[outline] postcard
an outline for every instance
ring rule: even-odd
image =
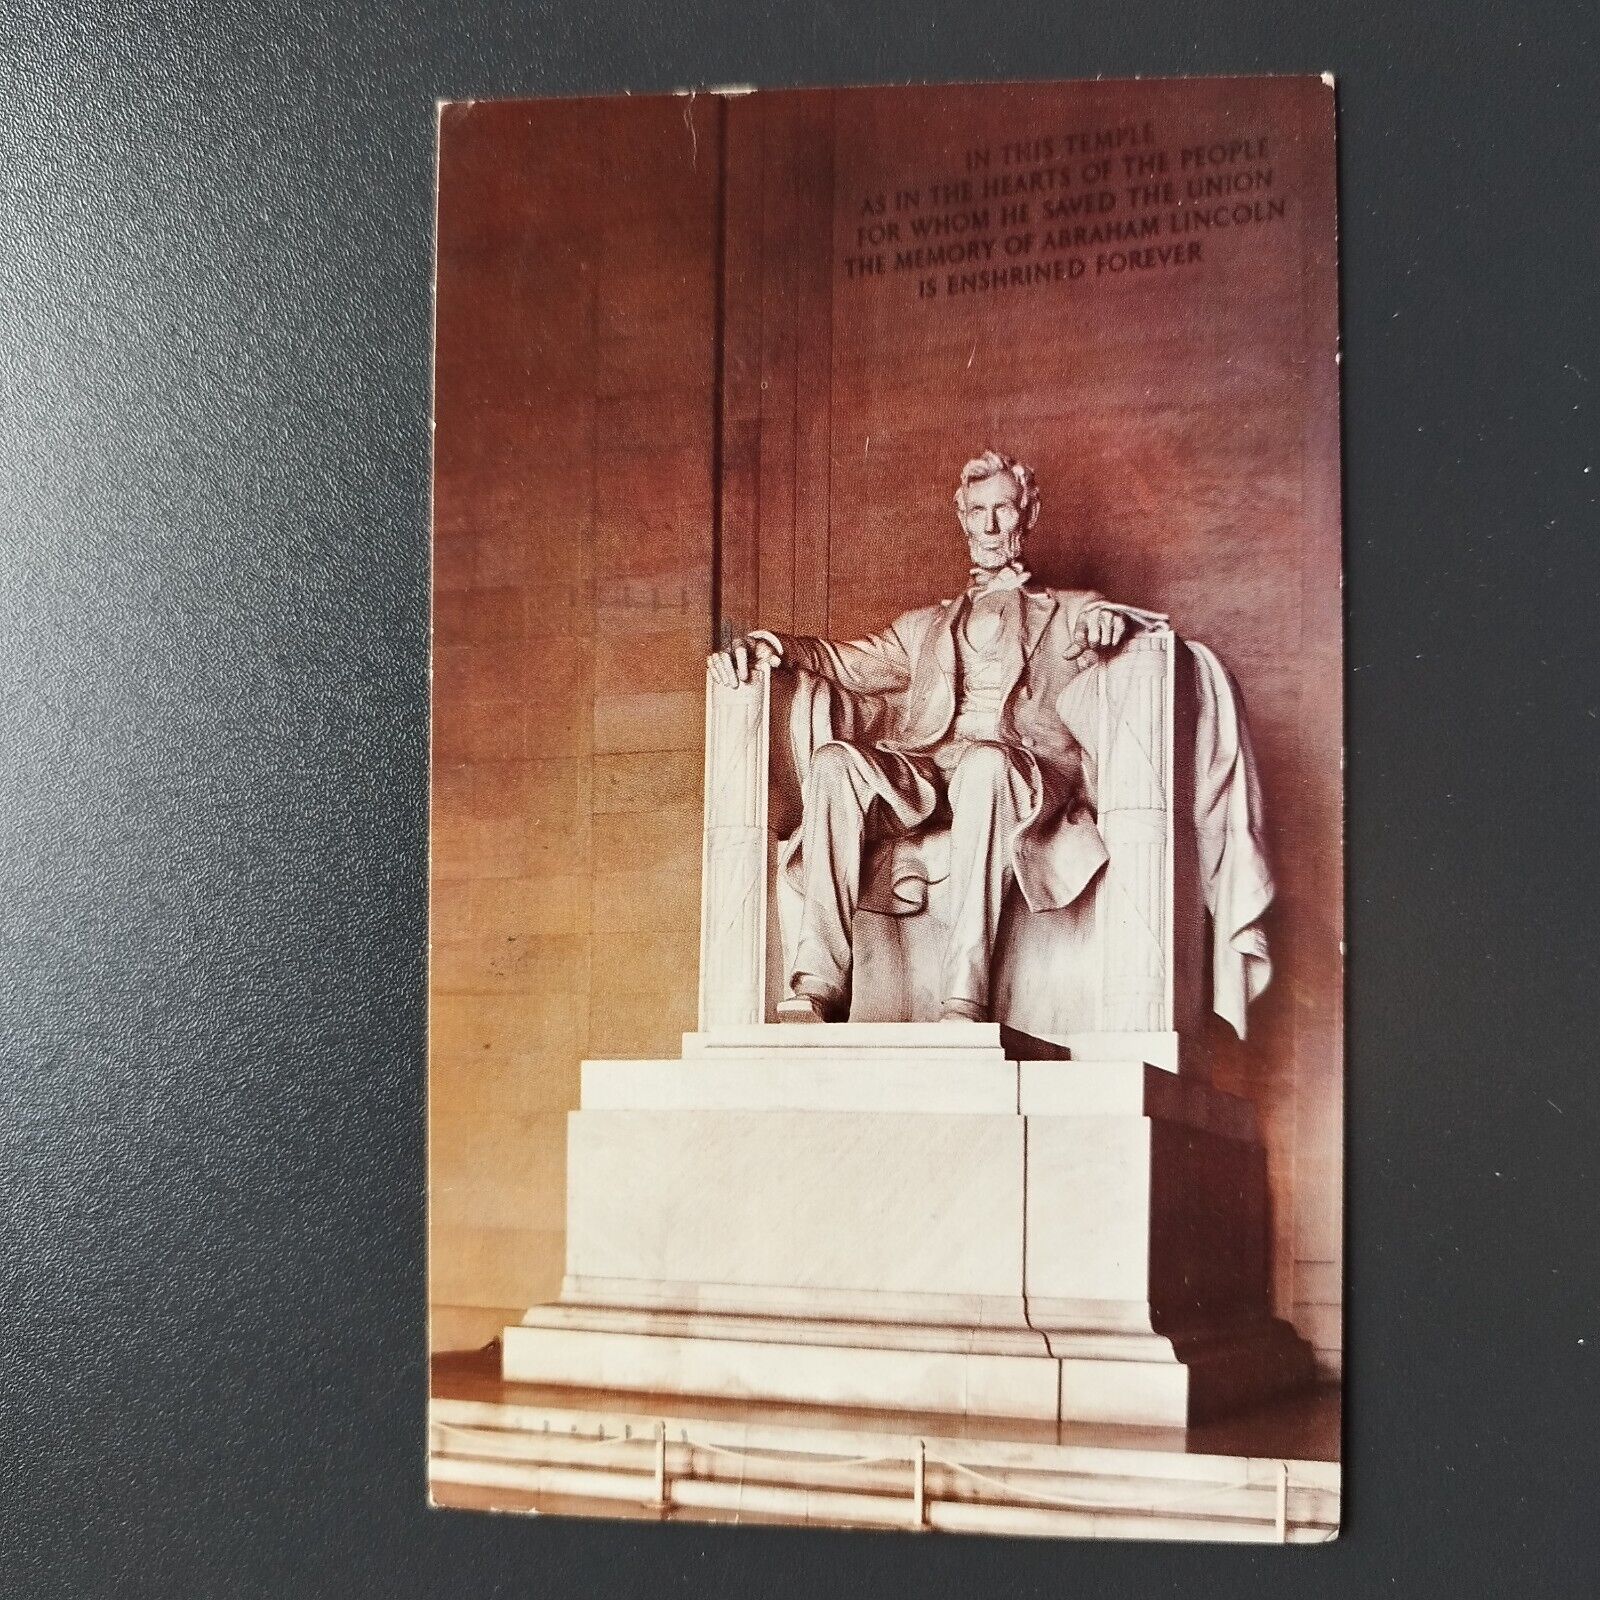
[[[429,1125],[430,1492],[439,1506],[568,1515],[1127,1539],[1321,1543],[1339,1530],[1343,1109],[1342,637],[1334,90],[1327,78],[1288,76],[762,91],[442,105],[439,114],[434,519]]]

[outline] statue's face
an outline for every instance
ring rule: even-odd
[[[971,561],[974,566],[989,570],[998,570],[1019,558],[1024,534],[1022,523],[1021,490],[1010,472],[996,474],[967,485],[960,517],[968,542]]]

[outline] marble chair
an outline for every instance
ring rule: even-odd
[[[1059,910],[1032,911],[1014,887],[1008,895],[995,958],[995,1020],[1016,1030],[1104,1056],[1109,1045],[1175,1071],[1180,1035],[1198,1041],[1204,1012],[1206,910],[1193,825],[1196,674],[1190,650],[1166,630],[1138,635],[1076,678],[1067,718],[1085,753],[1108,863],[1074,904]],[[802,787],[811,752],[830,738],[870,739],[893,734],[895,704],[855,696],[805,672],[779,672],[736,691],[711,680],[708,690],[708,764],[701,1001],[701,1027],[775,1020],[800,901],[783,868],[797,841]],[[926,829],[869,846],[854,933],[855,962],[850,1021],[911,1022],[938,1018],[940,956],[946,936],[948,822],[936,819]]]

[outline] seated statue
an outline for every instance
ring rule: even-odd
[[[801,827],[784,869],[802,891],[798,925],[789,953],[788,994],[776,1007],[780,1021],[822,1022],[842,1018],[849,1006],[854,915],[861,903],[863,860],[878,839],[910,836],[934,822],[948,830],[949,931],[943,955],[941,1016],[947,1020],[991,1020],[993,960],[1005,897],[1013,883],[1034,912],[1072,905],[1107,861],[1081,748],[1065,715],[1075,679],[1122,644],[1130,630],[1165,629],[1166,618],[1086,591],[1037,586],[1023,563],[1024,544],[1040,513],[1040,495],[1031,469],[991,449],[964,466],[954,500],[971,559],[971,583],[963,595],[906,613],[883,632],[849,643],[756,630],[709,658],[713,677],[731,687],[761,669],[803,671],[861,702],[892,704],[894,716],[844,718],[854,737],[830,737],[811,752],[804,780]]]
[[[1210,1085],[1213,1012],[1244,1037],[1247,1009],[1271,973],[1262,921],[1272,897],[1253,759],[1236,687],[1216,655],[1157,616],[1086,592],[1033,586],[1021,556],[1040,504],[1032,472],[992,451],[966,465],[956,499],[973,566],[965,594],[903,615],[882,633],[849,644],[756,630],[708,660],[699,1019],[678,1060],[589,1061],[569,1133],[567,1267],[561,1300],[504,1332],[507,1380],[924,1411],[1179,1426],[1306,1381],[1310,1350],[1270,1313],[1266,1161],[1249,1102]]]

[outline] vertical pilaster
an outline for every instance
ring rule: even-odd
[[[1110,856],[1096,905],[1102,966],[1101,1032],[1166,1032],[1173,1029],[1172,915],[1174,819],[1172,813],[1173,635],[1160,631],[1132,637],[1106,665],[1100,684],[1099,826]]]
[[[767,824],[770,675],[763,669],[742,685],[729,687],[708,673],[699,1003],[700,1030],[763,1022],[765,1015]]]

